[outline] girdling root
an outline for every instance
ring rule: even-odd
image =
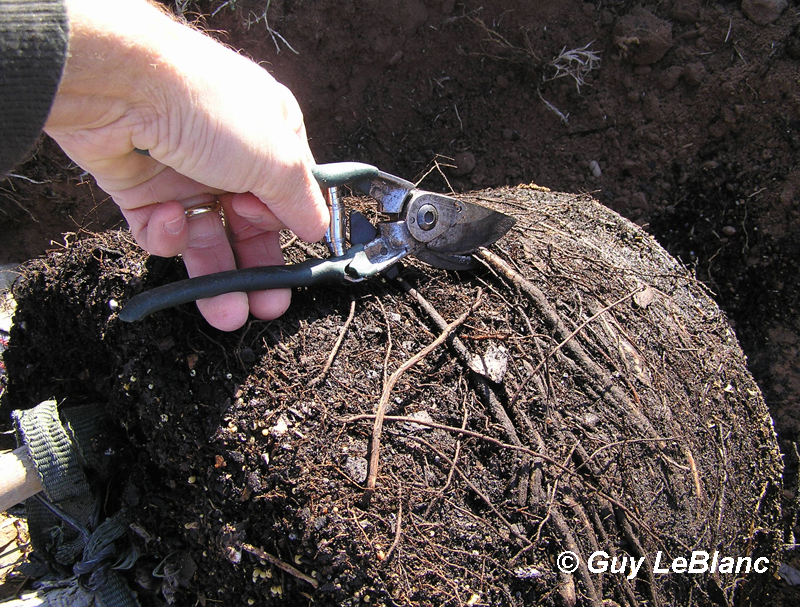
[[[408,370],[445,342],[450,336],[469,316],[479,305],[481,300],[480,290],[475,300],[470,308],[454,321],[445,327],[441,334],[431,343],[405,362],[390,376],[385,385],[379,402],[376,411],[370,449],[369,470],[366,485],[366,490],[362,498],[362,507],[366,509],[369,504],[376,487],[380,453],[380,443],[385,413],[392,390],[402,375]]]

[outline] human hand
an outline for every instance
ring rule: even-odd
[[[321,239],[330,220],[321,192],[310,170],[315,164],[307,142],[302,114],[292,94],[257,65],[189,27],[179,24],[143,0],[66,0],[70,29],[70,56],[45,130],[79,166],[91,173],[122,210],[138,243],[152,254],[166,256],[182,254],[190,277],[233,269],[284,263],[277,231],[287,227],[307,242]],[[249,293],[229,293],[197,302],[208,323],[222,330],[233,330],[245,324],[249,312],[264,320],[280,316],[289,305],[289,290]],[[225,226],[217,212],[187,218],[184,210],[218,198],[225,214]],[[149,157],[133,150],[149,150]]]

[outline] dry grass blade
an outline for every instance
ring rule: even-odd
[[[547,64],[556,71],[552,77],[545,77],[545,81],[550,81],[565,77],[571,77],[576,83],[577,92],[580,93],[580,87],[586,84],[585,78],[593,71],[599,68],[600,62],[599,52],[591,51],[589,49],[593,41],[583,47],[567,51],[565,46],[558,56]]]
[[[291,565],[281,560],[264,550],[248,544],[241,544],[241,549],[252,554],[260,559],[268,562],[296,578],[309,584],[314,588],[318,588],[318,582],[313,578],[303,573]]]

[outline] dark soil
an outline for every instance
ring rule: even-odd
[[[361,5],[323,0],[273,0],[265,21],[263,0],[211,1],[186,4],[184,16],[263,64],[294,91],[302,106],[318,161],[361,160],[412,180],[434,169],[423,185],[431,189],[461,191],[531,182],[564,192],[586,192],[640,225],[698,274],[730,319],[771,412],[789,467],[787,501],[795,498],[794,449],[800,415],[798,232],[800,115],[798,3],[794,0],[774,24],[760,27],[742,15],[738,2],[679,0],[640,3],[653,15],[644,15],[629,2],[514,3],[401,0]],[[327,452],[340,470],[344,466],[339,441],[306,458],[274,447],[275,455],[296,458],[297,470],[250,487],[247,474],[270,475],[246,448],[235,462],[210,437],[235,443],[256,415],[270,430],[281,414],[304,435],[332,432],[333,417],[344,415],[343,395],[370,411],[378,396],[362,397],[360,386],[381,383],[388,317],[400,313],[404,331],[421,331],[402,355],[398,335],[392,334],[395,364],[432,340],[409,314],[414,304],[389,305],[397,287],[332,294],[300,294],[288,320],[276,325],[255,324],[231,336],[213,333],[187,312],[156,323],[156,343],[146,329],[125,328],[125,343],[107,324],[106,298],[124,298],[143,286],[131,278],[139,272],[126,248],[124,254],[95,252],[72,297],[76,305],[96,291],[94,307],[36,311],[28,321],[75,331],[49,345],[63,355],[55,379],[69,398],[137,403],[122,411],[140,456],[138,504],[158,512],[159,528],[184,528],[198,543],[162,536],[203,563],[201,546],[212,545],[201,519],[182,520],[182,506],[188,495],[206,490],[185,488],[187,473],[213,490],[247,494],[239,510],[224,510],[226,524],[253,521],[249,508],[270,524],[244,530],[261,538],[263,529],[310,529],[302,511],[322,494],[346,521],[367,520],[366,538],[382,532],[384,552],[391,543],[391,515],[417,504],[413,491],[388,478],[379,518],[353,510],[352,490],[340,497],[342,475],[325,467],[331,493],[309,491],[290,508],[270,499],[277,487],[302,486],[302,474]],[[2,185],[1,261],[23,261],[62,241],[63,231],[95,230],[118,223],[118,213],[102,192],[45,140],[37,154]],[[381,365],[370,372],[362,356],[358,378],[346,376],[332,402],[307,399],[303,381],[282,376],[287,363],[313,377],[348,312],[352,296],[360,303],[350,338]],[[590,44],[602,61],[579,89],[570,77],[554,79],[553,57]],[[196,402],[143,390],[147,370],[164,367],[162,381],[176,390],[191,386]],[[443,474],[429,452],[412,450],[408,443],[392,442],[390,448],[428,475]],[[25,407],[51,395],[38,374],[19,375],[16,407],[30,389]],[[459,427],[466,387],[453,384],[442,405],[448,423]],[[382,569],[358,542],[346,562],[370,572],[394,572],[398,558]],[[483,565],[448,554],[444,559],[460,566],[446,573],[456,586]],[[185,442],[158,418],[135,417],[146,408],[193,428]],[[585,289],[595,280],[592,252],[569,275]],[[174,262],[148,260],[145,280],[166,281]],[[278,539],[264,547],[288,559],[300,552]],[[435,301],[444,309],[473,297],[448,292]],[[223,517],[213,496],[205,510],[196,507],[192,516]],[[345,537],[311,535],[333,543],[357,542],[355,522]],[[417,538],[419,553],[437,563],[435,544]],[[349,447],[363,456],[370,428],[362,421],[361,437]],[[111,331],[113,349],[86,347],[87,334],[102,342]],[[125,397],[116,379],[137,377],[131,397]],[[488,569],[503,559],[481,543]],[[196,593],[212,598],[209,588],[226,584],[207,579]],[[558,309],[579,319],[580,301]],[[508,482],[512,463],[491,473]],[[404,586],[381,577],[384,593]],[[464,529],[463,521],[438,520],[452,529]],[[219,579],[229,570],[204,563]],[[287,382],[283,388],[255,385],[259,382]],[[597,224],[580,225],[593,239]],[[164,544],[152,551],[165,557],[171,548]],[[427,579],[411,587],[441,587]],[[602,175],[594,177],[589,162],[595,161]],[[257,428],[242,435],[262,440]],[[482,507],[473,494],[468,509]],[[470,415],[480,407],[468,399]],[[569,119],[563,121],[543,100]],[[404,468],[393,472],[406,481]]]
[[[586,197],[553,194],[528,188],[485,191],[471,199],[515,215],[521,220],[481,271],[459,274],[414,264],[404,268],[401,279],[372,281],[348,288],[299,290],[288,314],[275,322],[254,322],[233,335],[209,330],[192,305],[163,312],[136,324],[121,323],[109,301],[125,302],[133,293],[183,275],[178,262],[145,257],[123,233],[84,240],[31,265],[14,290],[19,307],[6,359],[9,381],[2,406],[18,408],[54,395],[66,405],[106,402],[131,442],[118,445],[121,471],[103,503],[124,508],[143,556],[130,576],[145,605],[176,604],[402,605],[487,604],[498,605],[651,604],[696,605],[757,603],[771,590],[772,575],[652,575],[657,552],[669,559],[703,548],[734,556],[767,557],[776,568],[783,539],[781,460],[768,412],[725,317],[699,284],[645,233]],[[599,549],[616,556],[646,557],[647,565],[636,580],[592,574],[582,567],[573,575],[559,574],[555,558],[566,549],[585,557]],[[387,379],[444,331],[441,325],[467,313],[448,346],[437,347],[392,382]],[[381,401],[387,405],[377,468],[368,466],[375,439],[374,414]],[[506,362],[482,374],[470,369],[474,356]],[[311,577],[310,583],[267,560],[265,553]],[[345,337],[328,372],[325,367],[338,336]],[[296,262],[306,253],[290,246],[287,255]],[[368,469],[377,473],[375,492],[369,491]]]

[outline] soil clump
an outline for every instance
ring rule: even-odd
[[[54,396],[66,406],[106,402],[128,438],[116,447],[121,472],[102,494],[105,509],[125,512],[142,556],[128,577],[144,605],[247,604],[301,605],[412,604],[572,605],[643,604],[697,605],[757,603],[770,591],[771,574],[655,575],[654,568],[697,549],[719,550],[723,556],[767,558],[775,569],[786,530],[781,514],[782,462],[768,411],[726,318],[699,282],[642,230],[585,196],[551,193],[534,187],[486,190],[464,198],[516,216],[520,223],[492,250],[478,254],[484,265],[474,272],[445,272],[411,261],[398,277],[339,288],[297,290],[290,312],[275,322],[254,322],[229,335],[211,330],[191,305],[158,313],[139,323],[121,324],[116,312],[135,292],[185,276],[178,261],[146,257],[123,231],[80,240],[29,265],[15,288],[18,310],[6,359],[9,377],[2,408],[25,407]],[[598,575],[587,570],[586,557],[600,549],[610,556],[645,559],[638,576]],[[583,562],[572,574],[559,571],[557,556],[568,549]],[[295,263],[309,255],[294,243],[285,250]]]

